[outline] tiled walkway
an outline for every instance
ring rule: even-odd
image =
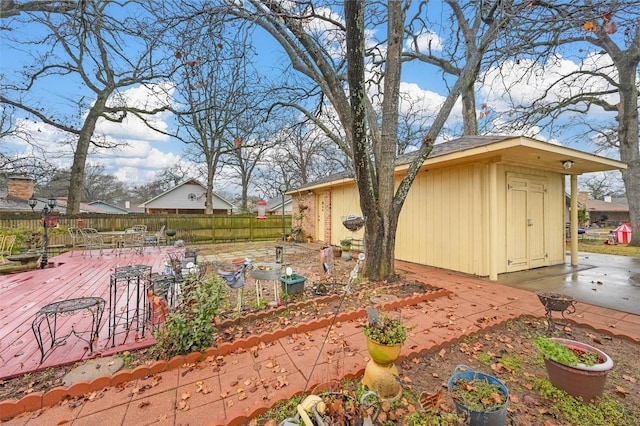
[[[286,335],[263,335],[245,342],[245,348],[218,357],[215,351],[178,358],[148,367],[139,367],[132,372],[120,372],[113,376],[54,390],[44,395],[33,395],[20,403],[0,402],[0,416],[53,405],[40,411],[23,414],[8,421],[7,425],[192,425],[214,425],[241,424],[251,417],[264,411],[277,402],[309,389],[313,384],[362,373],[368,359],[358,320],[345,320],[335,325],[327,335],[327,326],[306,332],[300,327],[297,333]],[[417,280],[449,291],[450,295],[404,307],[401,313],[405,322],[415,326],[403,350],[402,357],[410,357],[521,315],[543,316],[544,310],[534,293],[482,280],[462,276],[413,264],[397,263],[398,270],[409,272]],[[640,343],[640,317],[579,303],[571,319],[579,323],[617,335],[621,335]],[[86,395],[82,401],[57,403],[63,394]],[[326,344],[319,350],[328,335]]]

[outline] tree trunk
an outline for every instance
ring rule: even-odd
[[[360,207],[366,217],[365,230],[365,246],[367,256],[364,269],[366,276],[373,280],[390,279],[394,277],[395,241],[396,229],[400,208],[395,209],[394,196],[395,190],[394,179],[395,157],[397,142],[398,110],[404,16],[400,0],[389,1],[388,41],[384,87],[384,100],[382,114],[382,127],[378,137],[376,132],[371,132],[373,149],[370,148],[367,129],[378,124],[370,121],[367,126],[367,100],[364,59],[365,55],[364,16],[363,1],[345,0],[345,11],[349,92],[351,105],[352,126],[350,130],[355,174],[360,196]],[[375,165],[370,161],[372,151]]]
[[[98,96],[94,104],[90,109],[88,114],[78,135],[78,140],[74,154],[73,163],[71,169],[70,182],[66,212],[66,214],[79,214],[80,206],[84,185],[86,162],[91,143],[91,139],[95,130],[97,121],[105,109],[108,96],[104,90]]]
[[[214,181],[215,169],[211,167],[207,167],[207,172],[206,193],[205,200],[205,214],[213,214],[213,187]]]
[[[638,60],[626,53],[623,58],[617,61],[618,67],[620,104],[617,119],[619,123],[618,134],[620,149],[620,160],[627,163],[628,169],[622,171],[629,207],[630,222],[633,232],[631,237],[630,246],[640,246],[640,159],[638,135],[639,130],[638,107],[638,89],[635,82]]]
[[[475,85],[476,81],[475,78],[470,80],[466,85],[464,85],[461,91],[462,112],[463,120],[463,132],[465,136],[473,135],[477,135],[478,131],[476,111]],[[472,73],[475,77],[479,74],[480,68],[479,62],[478,65]],[[472,61],[473,57],[468,57],[467,60]]]

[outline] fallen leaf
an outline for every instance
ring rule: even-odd
[[[616,386],[616,388],[615,392],[620,395],[622,396],[626,396],[628,393],[628,391],[622,387],[620,386]]]

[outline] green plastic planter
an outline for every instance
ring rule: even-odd
[[[292,274],[279,277],[282,284],[282,291],[290,295],[301,293],[303,293],[304,289],[304,284],[307,278],[301,275],[297,274]]]

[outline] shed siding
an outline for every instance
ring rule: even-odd
[[[489,163],[474,163],[454,167],[420,171],[410,190],[399,218],[396,239],[396,259],[448,269],[479,276],[488,276],[490,272],[489,233],[489,215],[495,215],[498,220],[498,273],[508,272],[507,247],[510,238],[522,238],[513,234],[517,231],[507,229],[507,198],[506,193],[507,175],[516,175],[545,183],[543,245],[533,246],[534,251],[543,246],[546,250],[544,259],[532,258],[531,267],[565,263],[564,218],[564,175],[556,173],[503,164],[498,164],[497,211],[490,211],[489,194]],[[338,244],[342,238],[362,238],[363,230],[353,233],[342,226],[342,217],[351,214],[362,215],[359,206],[358,194],[355,183],[331,188],[331,244]]]
[[[479,165],[466,165],[460,167],[423,171],[417,177],[410,191],[400,216],[396,241],[396,258],[413,262],[474,274],[478,267],[478,256],[482,256],[478,246],[484,237],[481,224],[483,207],[481,169]]]
[[[359,194],[356,183],[332,188],[331,193],[331,244],[338,245],[341,239],[349,238],[362,239],[364,234],[364,227],[356,232],[352,232],[346,229],[342,223],[342,217],[351,214],[363,216],[359,204]]]
[[[506,227],[506,176],[508,172],[546,179],[547,199],[544,208],[545,225],[544,230],[544,245],[547,250],[546,263],[550,265],[564,263],[564,215],[563,210],[564,180],[561,174],[498,164],[498,212],[489,212],[489,165],[477,163],[453,167],[420,172],[412,186],[400,216],[396,241],[396,258],[402,260],[483,276],[489,276],[489,254],[487,250],[489,239],[489,214],[497,215],[499,227],[498,262],[499,274],[507,271],[506,247],[508,238],[518,238],[508,234]]]

